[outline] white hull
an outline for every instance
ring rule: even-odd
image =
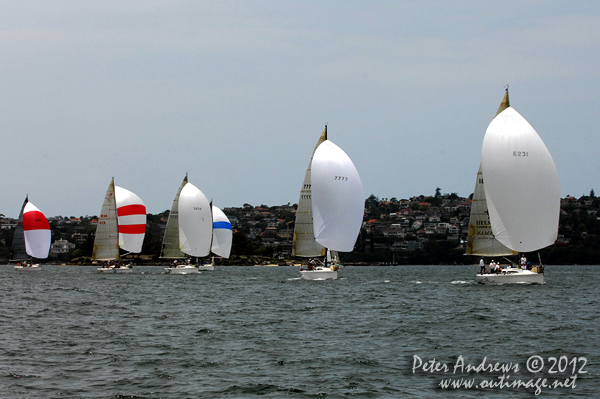
[[[29,271],[38,271],[42,270],[39,264],[33,264],[35,265],[28,266],[24,266],[18,265],[14,266],[15,271],[16,270]]]
[[[214,265],[210,264],[206,265],[203,265],[197,266],[198,270],[204,270],[213,271],[214,269]]]
[[[196,274],[200,273],[198,267],[185,265],[187,266],[185,266],[165,268],[164,269],[167,274]]]
[[[516,269],[512,268],[510,269],[503,269],[501,274],[477,274],[476,277],[478,283],[487,284],[496,284],[500,285],[505,284],[517,284],[521,283],[530,284],[544,284],[545,282],[543,273],[536,273],[528,270]]]
[[[133,269],[129,267],[111,268],[113,267],[109,268],[100,267],[95,270],[100,273],[110,273],[114,274],[116,273],[121,274],[132,273]]]
[[[315,270],[301,270],[301,275],[303,279],[312,280],[320,280],[333,279],[337,279],[337,272],[330,269],[319,268]]]

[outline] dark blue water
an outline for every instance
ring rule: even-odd
[[[0,397],[9,398],[274,398],[534,397],[535,387],[510,387],[442,389],[439,382],[448,378],[498,381],[503,374],[506,381],[546,378],[549,383],[576,375],[575,388],[543,388],[539,397],[573,397],[592,398],[600,396],[599,362],[600,356],[600,268],[579,266],[548,266],[544,286],[484,286],[473,283],[477,266],[345,267],[336,281],[301,281],[297,267],[219,267],[213,272],[182,276],[162,274],[162,268],[138,267],[132,275],[97,275],[93,267],[45,266],[42,272],[18,272],[7,266],[0,266]],[[452,373],[459,356],[474,367],[483,364],[518,364],[519,370]],[[423,364],[435,358],[439,371],[429,372],[422,367],[412,370],[417,355]],[[534,362],[525,367],[528,361],[544,360],[544,366],[538,371]],[[556,358],[555,373],[551,373],[552,358]]]

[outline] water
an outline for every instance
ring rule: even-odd
[[[41,272],[17,272],[8,266],[0,266],[0,393],[5,398],[280,398],[535,397],[535,388],[442,389],[439,382],[451,377],[475,378],[477,384],[506,375],[509,381],[546,377],[550,382],[572,376],[571,366],[577,365],[576,388],[543,389],[539,397],[597,397],[600,390],[599,367],[600,349],[600,279],[597,268],[580,266],[548,266],[545,285],[482,286],[474,283],[475,266],[345,267],[336,281],[301,281],[297,267],[223,267],[196,275],[164,275],[159,267],[138,267],[132,275],[98,275],[93,267],[44,266]],[[484,363],[519,364],[518,372],[491,371],[451,374],[459,356],[473,367]],[[425,363],[435,358],[439,368],[449,367],[450,372],[413,370],[416,355]],[[539,355],[546,365],[539,373],[527,372],[526,361]],[[553,356],[560,361],[562,372],[554,374],[549,371]]]

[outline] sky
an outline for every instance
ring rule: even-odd
[[[164,1],[138,0],[98,2],[28,0],[3,2],[0,17],[0,135],[2,142],[0,213],[17,218],[25,196],[48,216],[97,216],[110,181],[141,196],[150,214],[168,210],[185,174],[218,208],[296,203],[310,156],[326,123],[329,138],[349,155],[360,173],[366,196],[402,199],[417,195],[433,195],[435,190],[467,196],[473,192],[484,135],[509,84],[511,104],[535,128],[552,154],[560,176],[562,195],[582,196],[598,189],[600,134],[600,2],[588,1],[427,1]]]

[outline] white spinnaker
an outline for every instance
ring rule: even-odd
[[[146,209],[144,204],[140,197],[128,190],[115,185],[115,197],[117,209],[117,214],[119,234],[119,247],[128,252],[135,253],[141,252],[146,226]]]
[[[364,193],[362,183],[354,164],[345,152],[331,141],[327,140],[320,144],[314,154],[311,169],[313,224],[316,241],[327,248],[343,252],[352,252],[361,227],[364,213]]]
[[[530,124],[513,108],[509,107],[496,116],[489,125],[482,145],[482,172],[485,177],[485,194],[493,232],[497,240],[512,250],[520,252],[528,252],[537,250],[553,244],[557,237],[560,208],[560,184],[557,170],[550,154],[542,140]]]
[[[179,233],[180,249],[188,255],[196,257],[203,257],[209,255],[211,246],[212,232],[212,214],[210,204],[206,197],[197,187],[188,182],[181,191],[179,198]]]
[[[215,254],[224,258],[229,258],[232,245],[232,227],[230,221],[221,209],[213,205],[212,207],[213,223],[213,233],[211,251]]]
[[[47,259],[51,243],[51,232],[48,221],[43,213],[34,205],[28,201],[23,210],[23,226],[25,241],[26,253],[35,258],[43,259]]]

